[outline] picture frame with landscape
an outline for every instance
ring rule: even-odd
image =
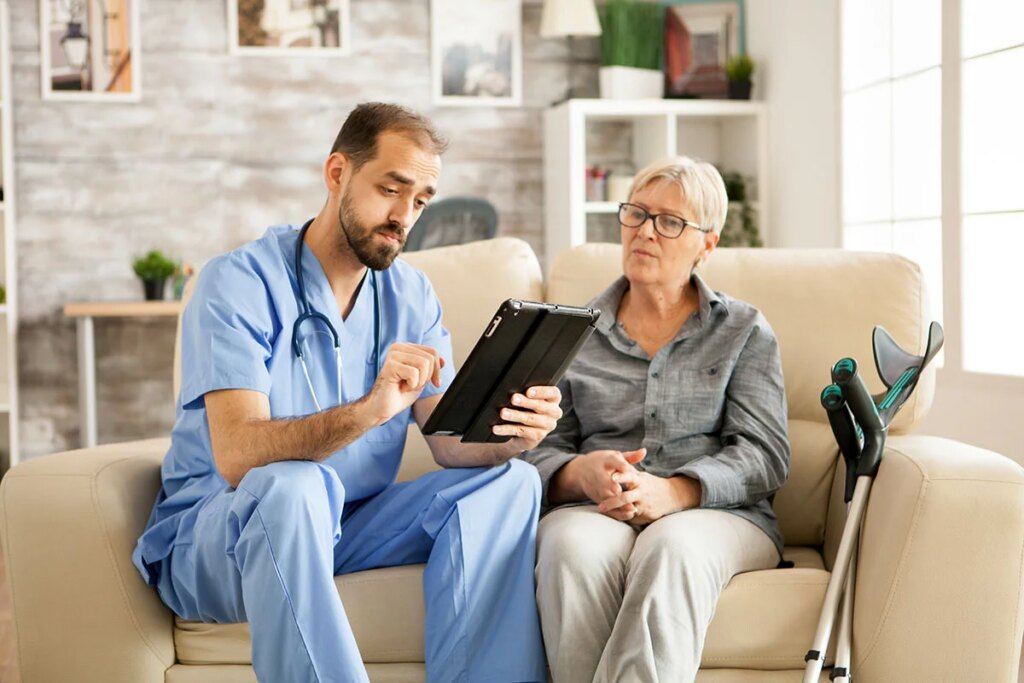
[[[349,0],[228,0],[228,22],[229,50],[232,54],[247,56],[297,56],[301,55],[344,56],[350,54],[350,13]]]
[[[431,0],[431,55],[433,100],[438,106],[520,106],[522,99],[522,10],[520,0],[475,0],[471,3],[460,0]]]
[[[729,59],[745,52],[745,9],[743,0],[674,0],[666,7],[665,26],[665,95],[670,98],[695,98],[726,99],[730,96],[725,66]]]

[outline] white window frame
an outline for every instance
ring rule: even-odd
[[[967,370],[963,367],[962,262],[963,219],[961,198],[962,188],[962,110],[961,106],[963,58],[961,52],[961,6],[966,0],[942,0],[941,79],[941,214],[942,237],[943,323],[946,332],[944,349],[945,365],[938,370],[942,388],[952,390],[991,391],[995,394],[1024,394],[1024,377],[985,373]],[[840,217],[844,216],[842,189],[844,162],[840,159]],[[840,84],[839,131],[842,127],[844,90]],[[838,75],[841,81],[843,52],[840,43]],[[838,35],[841,42],[843,37],[842,15],[840,10]],[[839,240],[841,244],[844,225],[841,217],[839,224]]]
[[[963,363],[962,266],[963,219],[962,208],[962,77],[963,57],[961,53],[962,5],[966,0],[942,0],[942,122],[941,126],[942,188],[943,279],[945,295],[943,305],[943,313],[948,329],[956,333],[946,335],[946,366],[940,372],[944,381],[950,384],[980,391],[986,389],[1005,392],[1024,392],[1024,377],[980,372],[966,370]]]

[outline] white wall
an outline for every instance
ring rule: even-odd
[[[839,0],[747,0],[747,50],[758,63],[754,97],[768,101],[770,109],[769,155],[772,184],[771,247],[841,247],[841,169]],[[918,432],[951,438],[999,452],[1024,465],[1024,380],[971,375],[949,369],[940,369],[934,405]],[[959,334],[959,330],[946,329],[947,337]]]
[[[1024,380],[1018,379],[959,374],[939,370],[935,402],[919,431],[958,440],[1001,453],[1024,465]]]
[[[946,367],[939,371],[935,404],[922,427],[922,431],[959,440],[996,451],[1024,465],[1024,379],[967,373],[960,369],[963,355],[962,332],[962,270],[958,264],[963,237],[955,221],[943,221],[943,249],[946,254],[944,280],[944,320],[946,339]],[[963,94],[960,63],[960,11],[965,0],[943,2],[942,139],[943,169],[942,176],[944,216],[960,216],[962,209],[959,190],[962,180],[962,123],[958,102]],[[1013,296],[1008,286],[1005,291],[992,291],[991,296]],[[1005,273],[1003,281],[1010,284],[1010,273]]]
[[[838,0],[747,0],[747,50],[756,63],[754,97],[769,103],[769,176],[771,180],[771,247],[837,247],[841,245],[840,218],[840,170]]]
[[[137,299],[141,288],[131,269],[131,258],[154,247],[199,266],[213,256],[261,235],[269,224],[303,221],[325,201],[321,165],[346,114],[357,102],[377,99],[402,103],[428,114],[451,139],[439,192],[444,196],[463,194],[487,197],[499,211],[501,234],[527,239],[537,253],[543,253],[542,112],[564,95],[573,76],[580,94],[593,94],[597,87],[596,39],[570,66],[567,40],[539,38],[541,4],[535,0],[523,6],[523,107],[434,107],[430,93],[430,29],[428,0],[380,0],[352,2],[352,55],[336,58],[232,56],[227,51],[226,3],[207,0],[146,0],[140,11],[143,100],[130,104],[52,102],[40,100],[38,1],[19,0],[9,3],[18,209],[19,363],[22,458],[29,458],[79,445],[74,323],[61,314],[67,301]],[[173,320],[99,320],[96,325],[99,440],[107,443],[168,434],[175,418],[170,368],[175,330]]]

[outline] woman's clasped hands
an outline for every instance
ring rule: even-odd
[[[700,482],[685,476],[662,477],[638,470],[635,466],[646,457],[646,448],[631,451],[598,450],[582,455],[570,463],[581,488],[586,497],[597,504],[600,512],[612,518],[637,526],[644,526],[674,512],[698,506],[701,498]]]

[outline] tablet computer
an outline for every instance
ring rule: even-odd
[[[592,333],[601,312],[595,309],[510,299],[500,306],[423,428],[423,434],[461,436],[463,442],[505,442],[511,437],[492,434],[491,427],[503,422],[499,410],[509,406],[513,394],[520,393],[533,386],[556,385],[579,350]]]

